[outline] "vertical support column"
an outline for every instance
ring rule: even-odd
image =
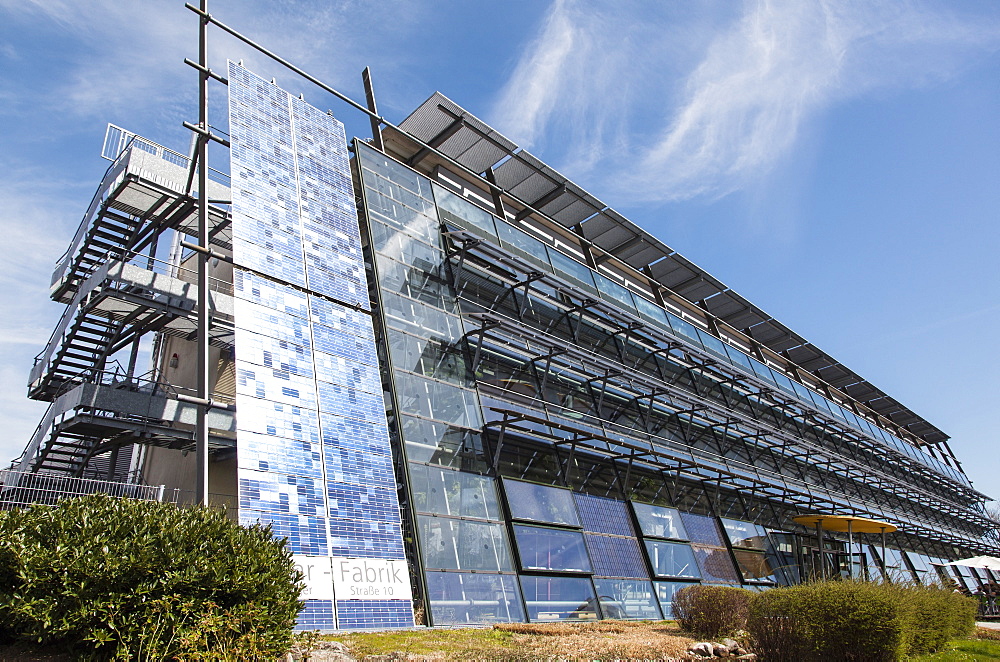
[[[820,579],[824,581],[827,577],[825,557],[825,549],[822,523],[822,519],[817,519],[816,528],[818,540],[818,546],[819,550],[818,557],[820,568]]]
[[[370,68],[366,66],[362,73],[362,77],[366,96],[367,107],[372,113],[369,117],[372,133],[372,145],[380,151],[384,151],[384,147],[381,135],[380,123],[376,118],[378,114],[377,108],[371,76]]]
[[[853,526],[853,520],[848,520],[849,551],[848,558],[848,567],[849,577],[853,579],[854,575],[853,574],[854,549]]]
[[[881,556],[882,570],[886,580],[890,580],[889,579],[888,567],[886,559],[886,531],[885,527],[881,527]]]
[[[208,16],[208,0],[200,0],[199,61],[199,126],[202,132],[198,137],[197,155],[198,163],[198,241],[202,250],[198,252],[198,262],[197,397],[202,401],[198,406],[196,430],[196,501],[207,506],[209,501],[208,452],[208,402],[210,397],[209,382],[209,338],[210,316],[208,261],[209,236],[208,219],[208,140],[209,131],[208,110],[208,53],[207,48]]]

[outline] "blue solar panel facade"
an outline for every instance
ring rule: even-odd
[[[359,599],[336,580],[351,581],[349,568],[370,568],[363,564],[338,565],[351,559],[404,560],[403,545],[395,483],[344,130],[339,121],[231,62],[229,72],[237,402],[239,505],[241,522],[271,522],[276,535],[288,537],[293,554],[327,560],[335,598],[308,600],[298,627],[316,629],[410,626],[413,622],[411,599]]]

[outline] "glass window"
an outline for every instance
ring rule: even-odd
[[[642,318],[655,324],[665,329],[670,330],[669,324],[666,311],[662,308],[639,295],[634,295],[633,298],[638,312]]]
[[[487,571],[509,571],[513,569],[508,550],[505,529],[502,524],[420,515],[418,519],[424,566],[428,568]]]
[[[734,555],[743,579],[747,581],[758,581],[777,582],[778,580],[776,573],[764,553],[745,550],[735,550]]]
[[[577,531],[544,528],[535,526],[515,525],[514,532],[518,547],[522,569],[529,570],[549,570],[591,572],[592,568],[584,543],[583,534]]]
[[[796,394],[791,381],[789,378],[777,370],[772,370],[771,372],[773,379],[780,389],[784,391],[790,395],[795,396]]]
[[[597,601],[593,586],[588,578],[578,577],[556,577],[520,576],[521,586],[530,621],[594,620],[598,619]]]
[[[407,167],[400,164],[381,153],[366,145],[359,143],[358,157],[364,167],[384,177],[392,180],[406,187],[410,190],[430,200],[431,194],[431,188],[430,181]],[[370,177],[366,174],[365,175],[366,182]]]
[[[739,547],[760,550],[765,550],[767,541],[765,531],[760,527],[752,523],[728,519],[722,519],[721,522],[729,537],[731,544],[735,547]]]
[[[531,258],[537,262],[549,266],[548,255],[545,244],[524,232],[500,220],[496,226],[501,245],[509,249],[513,249]]]
[[[376,251],[396,260],[411,264],[419,264],[438,265],[443,261],[443,252],[438,244],[428,244],[395,227],[389,225],[378,220],[373,216],[369,224],[372,236],[373,246]]]
[[[831,403],[823,396],[819,394],[814,392],[813,395],[813,399],[816,405],[822,410],[832,413],[831,407]]]
[[[574,499],[576,503],[583,529],[587,531],[622,536],[635,536],[629,516],[626,503],[622,501],[610,498],[574,493]]]
[[[512,518],[573,526],[581,526],[571,493],[569,490],[508,479],[504,479],[504,488]]]
[[[725,358],[728,356],[723,342],[707,331],[703,331],[699,330],[699,336],[706,350],[718,356]]]
[[[673,543],[648,540],[645,543],[648,555],[655,575],[662,577],[680,577],[699,578],[701,574],[695,560],[694,554],[690,545],[679,543]]]
[[[668,318],[671,326],[676,333],[698,347],[702,346],[701,340],[695,326],[677,316],[668,313]]]
[[[710,516],[698,515],[692,513],[682,512],[681,517],[686,531],[691,541],[700,544],[720,547],[724,547],[725,543],[715,518]]]
[[[419,512],[494,520],[502,520],[493,479],[485,476],[423,465],[410,464],[410,476],[413,487],[414,506]]]
[[[396,228],[381,222],[373,218],[370,223],[373,245],[377,252],[398,261],[419,266],[429,271],[439,268],[444,258],[444,253],[439,246],[425,243]]]
[[[473,471],[485,471],[487,464],[481,434],[475,430],[427,420],[410,416],[401,416],[400,420],[406,447],[407,458],[415,462],[424,462]]]
[[[684,540],[688,538],[680,517],[680,513],[676,509],[635,502],[631,503],[644,536]]]
[[[657,596],[659,602],[663,613],[663,617],[668,619],[674,617],[672,605],[676,592],[682,589],[696,584],[689,582],[678,582],[656,581],[654,583]]]
[[[415,299],[439,309],[436,313],[440,315],[440,311],[457,312],[456,300],[450,285],[445,279],[439,268],[428,265],[416,266],[395,261],[381,254],[376,254],[376,261],[379,285],[383,293],[388,292],[399,294]]]
[[[739,584],[740,580],[737,574],[728,550],[724,548],[716,548],[691,545],[704,581],[710,582]]]
[[[402,409],[413,414],[463,427],[476,427],[482,424],[479,418],[479,404],[476,399],[475,391],[457,387],[449,384],[419,377],[410,373],[396,371],[395,376],[397,398]]]
[[[777,384],[774,379],[773,375],[768,367],[756,359],[750,358],[751,365],[755,374],[760,378],[776,386]]]
[[[439,210],[457,217],[462,224],[473,230],[477,229],[491,238],[497,237],[493,216],[489,213],[474,204],[435,184],[434,189],[434,196]],[[447,214],[441,214],[443,220],[450,220]]]
[[[592,560],[594,574],[605,577],[636,578],[644,578],[649,577],[636,538],[593,534],[586,533],[584,538]]]
[[[392,328],[406,331],[418,336],[431,335],[438,338],[453,341],[463,336],[464,332],[461,323],[461,318],[456,315],[449,314],[440,309],[386,290],[382,290],[383,310],[387,324]]]
[[[800,568],[795,559],[795,553],[796,539],[794,535],[777,531],[768,531],[768,557],[773,568],[777,569],[779,582],[788,585],[800,584]]]
[[[426,571],[427,596],[433,625],[484,624],[502,622],[522,622],[525,618],[515,578],[511,575],[483,574]]]
[[[466,367],[463,345],[436,338],[420,337],[394,330],[388,332],[390,352],[394,368],[468,387],[473,385],[472,374]]]
[[[749,373],[753,373],[753,369],[748,356],[743,352],[733,347],[727,346],[726,349],[729,356],[732,362],[742,368]]]
[[[548,255],[551,265],[560,276],[567,277],[572,281],[575,281],[584,285],[586,289],[596,292],[596,286],[594,282],[594,274],[590,268],[551,248],[548,251]]]
[[[407,202],[419,204],[417,209],[380,192],[366,186],[365,190],[368,211],[371,217],[395,227],[410,235],[419,239],[428,244],[434,244],[440,240],[439,221],[431,216],[433,204],[416,202],[418,199],[409,195]]]
[[[626,287],[602,275],[595,273],[594,276],[597,286],[603,298],[623,307],[629,310],[635,310],[635,305],[632,294]]]
[[[814,405],[813,401],[810,395],[810,391],[804,386],[798,383],[793,381],[792,384],[795,393],[799,399],[808,405]]]
[[[632,619],[655,620],[660,619],[660,611],[650,581],[644,581],[613,579],[594,579],[595,586],[603,618],[612,619]]]

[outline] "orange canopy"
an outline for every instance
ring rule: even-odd
[[[886,522],[853,516],[841,515],[802,515],[793,518],[795,522],[806,526],[815,527],[818,523],[824,530],[839,532],[848,532],[848,522],[853,533],[890,533],[896,531],[897,527]]]

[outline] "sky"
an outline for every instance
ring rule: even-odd
[[[1000,222],[1000,5],[994,1],[756,0],[580,0],[481,2],[394,0],[380,1],[211,0],[213,15],[355,99],[364,101],[360,71],[371,67],[380,113],[396,124],[437,89],[508,136],[951,436],[951,444],[977,489],[1000,498],[1000,455],[992,414],[1000,412],[996,332],[1000,325]],[[0,465],[19,455],[45,409],[25,396],[28,373],[63,309],[47,297],[52,268],[67,246],[108,163],[99,154],[109,121],[186,154],[191,136],[180,123],[197,120],[196,75],[182,60],[197,57],[197,18],[177,0],[0,0],[0,311]],[[337,116],[351,135],[369,136],[368,118],[216,29],[210,36],[210,63],[220,71],[231,58]],[[213,84],[211,121],[225,127],[225,89]]]

